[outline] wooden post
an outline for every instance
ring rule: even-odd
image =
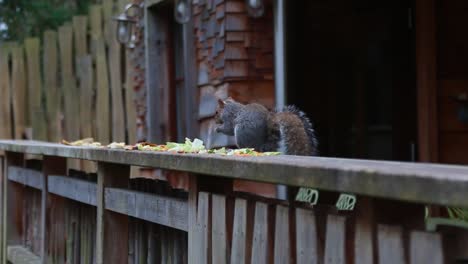
[[[42,263],[48,263],[47,255],[48,249],[48,245],[50,230],[47,230],[47,219],[49,216],[49,221],[55,217],[52,215],[48,214],[49,209],[49,205],[47,203],[48,198],[53,204],[54,199],[61,199],[59,198],[49,197],[48,188],[48,176],[53,174],[58,175],[65,175],[67,170],[67,163],[66,158],[59,157],[45,156],[43,159],[43,167],[42,169],[43,173],[42,182],[41,205],[41,241],[40,254]]]
[[[194,252],[196,240],[196,235],[197,213],[198,189],[197,175],[190,175],[189,182],[189,194],[188,207],[189,205],[188,212],[188,259],[190,263],[197,263],[195,257],[196,252]]]
[[[3,254],[2,259],[2,263],[7,263],[7,249],[8,245],[20,244],[23,226],[22,221],[23,209],[22,205],[23,187],[16,183],[8,181],[8,168],[11,166],[17,166],[21,167],[24,166],[24,153],[5,152],[5,162],[3,178],[3,211],[2,236],[2,250]]]
[[[128,263],[128,221],[129,223],[128,216],[105,210],[105,189],[108,187],[117,187],[124,188],[128,187],[128,183],[130,171],[130,167],[125,165],[120,165],[100,162],[98,165],[98,177],[97,200],[97,222],[96,245],[96,264],[111,263]]]

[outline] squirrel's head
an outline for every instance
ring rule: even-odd
[[[234,135],[235,118],[241,104],[238,103],[229,97],[228,99],[224,100],[218,99],[218,103],[215,116],[215,121],[218,125],[215,130],[216,132],[221,133],[232,136]]]

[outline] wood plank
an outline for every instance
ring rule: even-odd
[[[75,120],[80,120],[79,109],[79,105],[80,99],[75,77],[73,70],[74,59],[73,54],[73,42],[72,44],[73,35],[72,26],[67,24],[59,28],[59,39],[60,57],[62,77],[62,90],[64,94],[64,103],[65,109],[64,113],[65,129],[64,137],[68,140],[76,140],[80,139],[80,132],[79,123]]]
[[[226,210],[226,200],[225,196],[219,195],[212,195],[212,258],[212,263],[217,263],[221,264],[224,263],[228,263],[227,255],[229,255],[227,249],[227,233]]]
[[[32,132],[32,138],[38,140],[47,140],[47,133],[45,125],[45,114],[42,103],[42,81],[40,69],[40,42],[39,38],[27,38],[25,41],[26,58],[27,68],[28,88],[29,100],[29,114],[31,118]]]
[[[75,54],[75,58],[79,58],[84,56],[88,54],[87,33],[88,22],[88,18],[89,17],[80,15],[81,16],[74,16],[72,22],[73,26],[74,40]]]
[[[209,221],[209,204],[210,194],[203,192],[199,192],[198,197],[197,219],[196,226],[196,236],[194,240],[192,245],[194,248],[194,255],[193,255],[195,262],[200,264],[204,263],[208,263],[210,254],[209,241],[209,229],[208,225]]]
[[[96,253],[96,264],[113,263],[118,263],[123,260],[127,260],[128,256],[128,239],[121,239],[128,237],[128,216],[105,210],[105,188],[119,187],[123,188],[128,187],[128,183],[130,170],[130,166],[107,163],[98,163],[97,216]]]
[[[105,193],[105,199],[106,209],[123,214],[151,222],[181,230],[188,231],[187,222],[188,209],[186,200],[164,196],[140,192],[114,188],[106,188]]]
[[[101,39],[103,39],[103,25],[102,10],[102,6],[100,5],[91,5],[89,9],[90,29],[91,47],[90,47],[92,55],[95,58],[97,51],[97,42]]]
[[[417,86],[417,100],[418,110],[418,124],[419,160],[426,162],[438,162],[438,145],[437,94],[437,62],[436,17],[436,5],[435,0],[417,0],[415,3],[416,8],[415,25],[419,30],[416,31],[416,64]]]
[[[345,256],[345,217],[332,215],[328,215],[327,220],[326,233],[325,248],[324,259],[323,263],[335,264],[346,263]]]
[[[16,139],[23,139],[26,134],[27,125],[29,121],[28,99],[28,92],[26,86],[26,74],[24,62],[24,52],[23,47],[15,43],[11,45],[12,67],[11,87],[13,88],[12,91],[13,111],[14,119],[14,131]]]
[[[39,171],[31,169],[21,168],[23,167],[10,166],[8,169],[8,180],[27,186],[40,190],[42,190],[43,186],[42,181],[42,173]]]
[[[3,259],[3,255],[7,253],[5,252],[4,251],[4,226],[6,225],[4,221],[4,212],[5,214],[4,205],[4,191],[6,188],[5,186],[7,181],[6,178],[7,176],[5,166],[6,168],[6,162],[5,158],[1,155],[0,156],[0,203],[2,208],[0,210],[0,260],[3,264],[4,257]]]
[[[276,208],[276,220],[275,227],[274,250],[274,263],[280,263],[282,264],[286,263],[290,263],[291,259],[290,254],[291,247],[290,249],[289,226],[289,208],[285,206],[279,205]]]
[[[444,263],[444,259],[442,239],[441,235],[436,233],[421,232],[417,231],[413,231],[410,235],[410,264],[422,264],[427,263],[440,264]]]
[[[247,14],[226,14],[226,22],[225,27],[226,31],[248,31],[249,29],[248,22],[248,18]]]
[[[96,103],[96,120],[100,120],[96,124],[97,133],[96,137],[98,141],[104,144],[109,144],[111,135],[110,126],[110,113],[109,84],[107,63],[106,54],[104,43],[104,40],[101,38],[96,41],[96,76],[97,80]]]
[[[20,185],[11,181],[4,181],[3,188],[3,222],[2,231],[3,235],[2,239],[3,255],[2,263],[7,263],[7,246],[20,244],[22,243],[23,225],[23,220],[21,216],[23,215],[23,208],[22,204],[23,196],[23,187]],[[24,155],[20,153],[10,152],[6,152],[5,157],[4,176],[7,176],[9,167],[14,166],[21,167],[19,166],[24,166]]]
[[[64,176],[50,175],[48,178],[48,191],[56,195],[80,202],[89,205],[96,206],[96,193],[97,187],[96,183],[90,181]]]
[[[112,140],[116,142],[125,142],[125,120],[123,94],[123,90],[122,83],[123,85],[122,62],[121,56],[122,52],[122,46],[118,41],[116,36],[117,22],[109,19],[110,34],[109,53],[109,65],[108,63],[109,68],[111,89],[112,123]]]
[[[356,212],[357,210],[354,242],[354,255],[355,263],[370,264],[374,263],[373,241],[374,239],[373,235],[374,231],[374,215],[373,204],[370,198],[359,198],[357,205]]]
[[[196,239],[197,235],[197,227],[196,229],[197,221],[197,214],[198,192],[198,180],[196,175],[192,175],[189,179],[189,189],[188,191],[189,195],[188,200],[188,259],[189,263],[197,263],[197,260],[195,258],[195,252],[198,244]]]
[[[317,228],[316,223],[315,216],[312,210],[309,210],[297,208],[296,211],[296,260],[298,264],[314,264],[319,263],[318,247],[318,243]]]
[[[382,225],[378,225],[378,234],[377,238],[378,242],[378,259],[380,264],[394,264],[405,263],[404,249],[403,240],[403,236],[401,227],[395,226]]]
[[[264,263],[266,264],[268,260],[268,241],[270,236],[268,234],[268,208],[267,204],[260,202],[256,202],[255,207],[255,211],[253,232],[252,253],[251,263],[256,263],[260,264]]]
[[[247,201],[244,199],[235,199],[234,217],[232,237],[231,262],[232,263],[246,263],[246,252],[247,236],[246,232],[247,228]]]
[[[9,65],[10,51],[5,46],[0,46],[0,92],[1,96],[0,103],[0,124],[3,124],[0,127],[0,138],[5,139],[9,139],[13,138],[13,132],[11,114],[11,110],[12,104],[11,100],[10,73]]]
[[[41,260],[41,258],[33,253],[28,249],[23,246],[16,245],[14,246],[8,246],[7,252],[8,256],[7,259],[9,263],[16,264],[39,264],[43,263]]]
[[[43,61],[44,87],[46,98],[46,108],[48,127],[48,141],[59,142],[62,138],[61,113],[61,107],[60,105],[62,92],[58,84],[58,56],[57,51],[58,49],[57,32],[50,30],[44,31],[43,42]]]

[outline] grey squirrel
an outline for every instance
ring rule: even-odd
[[[312,124],[305,114],[293,106],[288,106],[279,111],[270,111],[262,105],[256,103],[246,104],[242,104],[230,98],[226,100],[218,100],[218,104],[215,118],[217,125],[216,132],[235,137],[237,147],[242,148],[255,148],[255,150],[264,152],[269,151],[277,151],[289,155],[297,155],[308,156],[317,155],[317,146],[318,144]]]

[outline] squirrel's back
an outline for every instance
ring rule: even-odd
[[[278,125],[280,138],[278,144],[278,151],[291,155],[318,155],[317,150],[318,144],[312,124],[303,112],[298,110],[295,106],[286,106],[283,110],[276,113],[274,120]]]

